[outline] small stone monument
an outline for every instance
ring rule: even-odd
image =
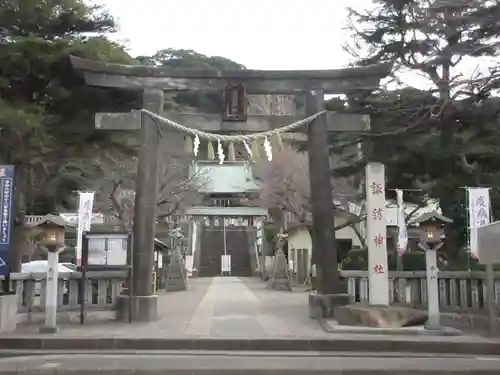
[[[288,236],[282,232],[278,234],[277,249],[276,253],[272,272],[268,287],[271,289],[280,290],[292,290],[292,283],[288,266],[286,258],[283,249],[284,239]]]
[[[5,291],[0,293],[0,333],[11,333],[15,331],[17,326],[18,314],[18,295],[13,291]]]
[[[166,290],[167,292],[187,290],[187,274],[184,261],[179,251],[175,251],[172,255],[169,263],[167,268],[166,285]]]

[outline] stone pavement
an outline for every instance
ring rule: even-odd
[[[219,350],[231,351],[242,350],[347,351],[414,352],[453,353],[485,355],[491,354],[500,355],[500,340],[471,336],[448,337],[444,336],[376,335],[326,332],[317,322],[308,318],[308,295],[302,291],[280,291],[267,289],[267,284],[258,279],[229,277],[190,279],[187,291],[164,293],[160,296],[161,320],[147,323],[118,322],[113,320],[91,320],[83,326],[77,323],[60,325],[60,330],[57,334],[44,335],[38,334],[38,325],[20,325],[15,333],[0,337],[0,350],[50,350],[57,351],[86,349],[106,351],[121,350],[170,350],[174,349]]]
[[[242,279],[235,277],[218,277],[214,278],[196,278],[189,280],[188,291],[161,293],[160,304],[161,317],[159,321],[147,323],[139,323],[117,322],[110,319],[103,321],[90,321],[83,326],[76,323],[59,325],[60,331],[56,336],[99,336],[103,335],[117,337],[179,338],[192,337],[262,338],[271,337],[329,337],[317,323],[308,318],[307,294],[300,291],[291,292],[270,290],[266,288],[267,284],[254,278]],[[17,330],[17,334],[37,333],[37,325],[22,324]]]

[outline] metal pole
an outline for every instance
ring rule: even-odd
[[[495,337],[498,331],[497,312],[495,286],[495,279],[493,265],[494,264],[488,263],[486,265],[487,287],[488,308],[489,328],[489,332],[490,336]],[[490,223],[494,222],[492,206],[490,200]]]
[[[88,247],[88,239],[85,232],[82,237],[82,253],[81,272],[80,295],[80,324],[84,325],[85,321],[85,313],[86,291],[86,284],[87,278],[86,274],[87,270],[89,250]]]
[[[397,271],[403,271],[403,254],[400,254],[398,250],[396,255],[397,257],[397,262],[396,267]]]
[[[132,255],[133,248],[132,243],[133,245],[133,234],[129,231],[127,241],[127,251],[129,259],[128,266],[128,319],[129,323],[132,323],[133,317],[132,319],[133,313],[133,270],[133,253]]]
[[[471,254],[470,237],[470,233],[471,229],[470,225],[471,221],[470,215],[470,211],[468,207],[469,197],[469,188],[465,187],[465,195],[466,199],[465,199],[467,210],[466,220],[467,232],[467,267],[469,272],[471,272]]]
[[[486,264],[487,288],[487,303],[488,311],[489,329],[489,333],[492,337],[496,336],[498,329],[497,318],[496,314],[497,308],[495,302],[495,290],[494,273],[493,266],[490,262]]]

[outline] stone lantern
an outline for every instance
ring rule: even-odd
[[[59,254],[64,248],[65,233],[66,223],[64,219],[58,215],[49,214],[44,216],[36,226],[40,231],[38,238],[38,244],[43,250],[47,252],[48,269],[47,274],[45,308],[45,325],[40,328],[40,333],[53,333],[57,332],[57,316],[58,286],[58,280]]]
[[[37,228],[40,229],[38,244],[50,253],[53,252],[60,252],[64,246],[65,234],[66,223],[64,219],[58,215],[48,214],[43,217],[36,225]]]
[[[428,316],[427,329],[440,329],[440,323],[439,297],[438,276],[437,252],[443,245],[444,229],[444,225],[454,221],[434,211],[422,215],[412,222],[411,224],[420,226],[420,236],[419,247],[426,252],[426,266],[428,298]]]
[[[412,225],[418,225],[420,229],[419,242],[419,247],[426,251],[429,249],[437,250],[443,246],[444,229],[444,225],[453,222],[453,220],[434,211],[423,214],[411,222]]]

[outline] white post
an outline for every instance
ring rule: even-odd
[[[197,224],[195,219],[192,219],[192,223],[191,221],[192,227],[192,232],[191,251],[191,255],[194,257],[196,251],[197,231]]]
[[[226,217],[222,217],[223,242],[223,249],[224,253],[221,257],[221,276],[222,276],[227,273],[229,275],[231,274],[230,267],[230,255],[227,254],[227,248],[226,227]]]
[[[432,249],[428,248],[426,252],[426,268],[427,280],[428,302],[428,320],[426,328],[431,329],[438,329],[440,326],[440,316],[439,297],[438,276],[437,257],[437,253],[436,248]]]
[[[58,265],[59,255],[58,251],[48,251],[48,267],[46,287],[45,321],[45,325],[39,329],[41,333],[53,333],[57,332],[57,312],[58,290]]]
[[[226,228],[225,224],[226,218],[224,217],[222,218],[223,232],[223,237],[224,255],[227,255],[227,245],[226,232]]]
[[[369,284],[369,298],[370,304],[377,305],[389,305],[389,291],[388,268],[386,216],[385,207],[386,202],[385,195],[385,168],[383,164],[377,163],[369,163],[366,167],[366,186],[367,218],[367,233]]]

